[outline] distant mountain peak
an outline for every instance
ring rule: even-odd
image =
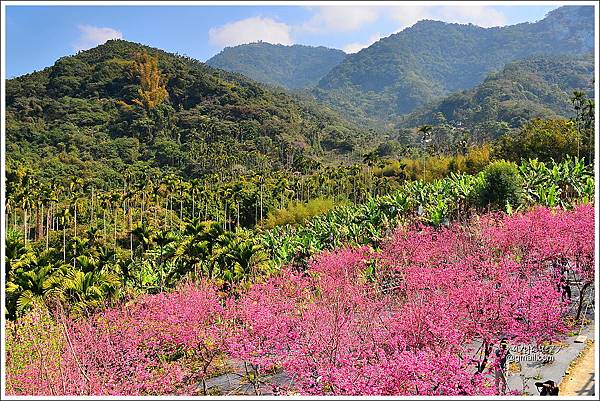
[[[316,98],[332,106],[347,116],[364,123],[390,123],[426,104],[454,92],[469,89],[482,82],[491,71],[501,69],[506,63],[535,55],[557,55],[584,54],[594,50],[594,8],[590,6],[564,6],[551,11],[544,19],[534,23],[524,23],[500,27],[483,28],[472,24],[447,23],[433,20],[423,20],[402,31],[382,39],[370,46],[348,57],[322,78],[313,92]]]
[[[507,64],[499,71],[491,72],[482,83],[469,90],[453,94],[417,110],[404,118],[401,125],[407,127],[413,127],[425,124],[438,124],[441,120],[454,124],[458,122],[474,131],[482,131],[477,129],[477,125],[485,125],[488,131],[490,124],[504,124],[514,128],[534,118],[570,118],[573,114],[573,107],[570,100],[573,90],[583,91],[590,98],[594,97],[593,77],[594,69],[594,57],[592,53],[580,56],[534,56]]]
[[[567,18],[573,20],[581,18],[592,19],[592,21],[594,17],[593,12],[595,7],[591,5],[569,5],[567,6],[562,6],[548,12],[545,19],[549,20],[561,18]]]
[[[209,65],[229,71],[239,73],[260,82],[290,89],[303,89],[315,86],[320,79],[347,56],[342,50],[329,48],[322,46],[317,47],[297,44],[291,45],[276,45],[265,42],[255,42],[226,48],[218,54],[206,61]]]
[[[260,40],[253,42],[247,43],[230,46],[226,46],[223,50],[228,49],[233,49],[247,47],[254,47],[277,48],[295,48],[318,49],[327,49],[336,52],[346,53],[343,50],[331,48],[322,45],[316,46],[300,44],[294,44],[288,45],[277,43],[276,44],[265,41]]]

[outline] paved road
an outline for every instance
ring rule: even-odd
[[[206,380],[207,388],[208,392],[212,394],[229,395],[256,395],[256,391],[253,385],[245,379],[245,368],[243,363],[233,363],[232,368],[233,372],[222,375]],[[261,382],[258,387],[258,391],[259,395],[273,395],[273,391],[275,386],[282,388],[286,388],[290,386],[292,381],[284,372],[279,372],[274,374],[261,377]],[[201,390],[202,385],[198,386]]]
[[[552,380],[559,385],[564,375],[572,361],[583,351],[586,345],[585,343],[575,343],[576,335],[563,340],[564,346],[559,348],[556,352],[551,355],[554,360],[548,361],[539,360],[529,361],[521,361],[521,371],[513,374],[509,373],[507,378],[509,389],[518,391],[532,395],[539,395],[534,382]],[[594,338],[594,324],[592,324],[582,329],[581,334],[586,335],[590,338]],[[543,359],[540,353],[535,355]]]

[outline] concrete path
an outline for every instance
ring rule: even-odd
[[[290,387],[292,381],[286,373],[281,371],[268,375],[261,376],[259,385],[256,391],[254,385],[246,378],[246,369],[243,363],[232,363],[231,368],[232,372],[225,374],[206,380],[207,390],[208,394],[223,395],[256,395],[257,390],[259,395],[275,395],[273,391],[277,387],[284,389]],[[198,390],[202,391],[202,385],[200,385]]]
[[[547,380],[553,380],[557,385],[560,384],[564,376],[570,365],[586,347],[586,343],[579,343],[575,342],[577,336],[568,336],[563,340],[561,346],[553,347],[552,352],[547,354],[535,353],[533,361],[523,360],[519,361],[520,365],[520,371],[512,372],[509,367],[507,377],[508,386],[510,390],[514,390],[531,395],[540,395],[534,382],[543,382]],[[594,324],[590,324],[581,330],[581,334],[585,335],[589,338],[594,339]]]

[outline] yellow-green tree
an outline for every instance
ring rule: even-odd
[[[573,121],[561,119],[544,120],[542,119],[534,119],[528,123],[517,132],[503,135],[494,142],[493,147],[493,155],[495,159],[503,159],[518,162],[529,159],[537,159],[541,161],[547,162],[551,160],[560,161],[567,155],[576,156],[580,153],[586,155],[587,148],[578,149],[581,142],[579,134]]]
[[[141,52],[136,57],[134,65],[134,71],[140,82],[140,88],[138,91],[138,98],[132,101],[148,111],[152,110],[166,100],[168,94],[158,67],[158,62],[156,58],[151,56],[145,52]]]

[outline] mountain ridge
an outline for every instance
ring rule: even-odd
[[[476,26],[428,20],[420,21],[411,27],[382,39],[370,46],[348,57],[327,74],[312,92],[317,99],[356,119],[371,122],[391,122],[423,105],[453,92],[468,89],[482,82],[487,74],[511,61],[535,55],[583,54],[594,47],[594,23],[593,6],[565,6],[552,11],[543,19],[534,23],[524,23],[502,27],[484,28]]]
[[[107,177],[116,177],[129,167],[139,162],[155,167],[176,171],[190,178],[208,174],[222,174],[258,173],[268,170],[291,169],[303,171],[322,163],[333,163],[340,154],[346,158],[367,134],[335,113],[310,99],[265,86],[241,75],[213,68],[197,60],[124,40],[112,40],[95,48],[58,59],[52,67],[6,81],[6,143],[7,161],[19,161],[40,170],[49,177],[85,176],[101,182]],[[150,107],[140,107],[141,78],[132,72],[140,53],[156,59],[161,82],[166,90],[166,97]]]
[[[319,80],[336,65],[347,56],[342,50],[329,48],[322,46],[311,46],[295,44],[289,46],[264,42],[255,42],[226,48],[205,62],[209,65],[229,71],[239,73],[264,84],[280,86],[289,89],[304,89],[316,85]]]
[[[501,70],[490,73],[482,83],[469,90],[453,93],[431,104],[426,105],[403,118],[399,126],[408,127],[445,122],[470,128],[488,121],[507,124],[511,128],[518,128],[525,122],[534,118],[573,118],[573,108],[570,98],[574,91],[583,91],[588,98],[594,98],[593,76],[594,72],[594,55],[590,53],[582,56],[535,56],[511,62],[505,65]]]

